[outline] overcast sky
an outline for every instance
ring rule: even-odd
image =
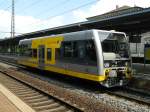
[[[127,5],[132,7],[136,5],[136,6],[143,7],[145,8],[150,7],[150,0],[15,0],[15,29],[16,33],[26,33],[45,29],[64,25],[78,22],[85,21],[87,17],[95,16],[96,15],[105,13],[112,10],[116,8],[116,4],[120,7],[124,5]],[[0,38],[10,37],[10,33],[6,32],[10,32],[11,4],[11,0],[0,0]]]

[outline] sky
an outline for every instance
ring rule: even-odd
[[[15,2],[15,35],[41,30],[45,30],[44,29],[56,27],[74,23],[86,21],[86,18],[105,13],[115,9],[117,4],[120,7],[126,5],[133,7],[133,6],[137,6],[145,8],[150,7],[150,0],[14,0]],[[11,16],[11,1],[13,0],[0,0],[0,39],[5,38],[9,38],[10,36]]]

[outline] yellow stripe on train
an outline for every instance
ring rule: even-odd
[[[43,70],[44,69],[45,70],[54,72],[59,73],[63,75],[66,75],[80,78],[94,81],[98,82],[102,81],[106,79],[105,75],[100,75],[90,74],[78,72],[73,71],[69,70],[66,70],[61,68],[50,66],[44,66]],[[33,63],[29,61],[25,61],[21,60],[23,61],[18,61],[18,63],[24,65],[32,67],[34,67],[38,68],[38,65]]]

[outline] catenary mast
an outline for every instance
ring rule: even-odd
[[[12,0],[12,7],[11,20],[11,38],[14,38],[15,34],[15,8],[14,4],[16,4],[14,2],[16,1]]]

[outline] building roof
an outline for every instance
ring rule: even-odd
[[[122,15],[130,13],[137,12],[141,10],[143,10],[143,8],[139,7],[133,7],[125,6],[121,6],[123,7],[116,8],[116,9],[106,13],[99,15],[87,18],[87,20],[92,21],[100,20],[108,18],[113,17],[120,15]]]

